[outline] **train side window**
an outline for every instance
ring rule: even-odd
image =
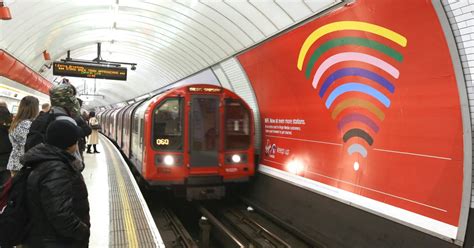
[[[183,117],[182,108],[183,110],[182,98],[169,98],[155,108],[153,114],[153,135],[154,139],[152,140],[154,148],[159,150],[174,151],[182,151],[183,147]]]
[[[139,123],[138,116],[134,115],[136,116],[133,116],[133,123],[132,125],[133,133],[138,134],[138,127]]]
[[[225,146],[227,150],[242,149],[248,149],[250,145],[251,136],[251,131],[250,114],[249,110],[238,100],[226,99],[225,112]]]

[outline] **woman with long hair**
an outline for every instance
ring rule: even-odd
[[[9,129],[9,138],[11,142],[13,148],[8,162],[7,169],[9,170],[14,174],[22,168],[20,161],[20,157],[24,155],[24,147],[26,140],[32,121],[35,119],[39,112],[39,103],[38,99],[32,96],[25,96],[20,102],[17,114],[13,120]]]

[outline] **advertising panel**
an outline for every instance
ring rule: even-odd
[[[458,229],[462,194],[463,172],[463,135],[459,95],[450,55],[444,34],[432,5],[427,1],[413,1],[409,3],[393,0],[378,1],[361,0],[314,20],[264,43],[238,56],[255,92],[262,118],[262,142],[261,171],[348,203],[436,235],[455,239]]]

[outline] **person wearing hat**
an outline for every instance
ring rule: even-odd
[[[75,123],[68,120],[55,120],[49,124],[46,133],[45,142],[30,149],[21,159],[22,165],[33,168],[27,180],[27,204],[31,222],[31,229],[28,234],[24,247],[88,247],[90,232],[90,224],[88,194],[84,180],[78,167],[78,159],[73,155],[77,150],[77,143],[82,131]]]
[[[31,125],[27,138],[25,146],[25,152],[44,141],[45,132],[49,124],[54,120],[68,120],[77,125],[76,119],[80,119],[80,104],[76,95],[76,88],[65,78],[62,83],[53,87],[49,90],[51,106],[50,111],[43,115],[37,117]],[[85,137],[91,133],[91,130],[84,121],[79,123],[81,128],[80,136]],[[81,161],[82,169],[84,168],[83,160],[79,150],[79,149],[73,154]]]
[[[76,90],[74,86],[67,81],[64,81],[63,83],[54,86],[49,90],[51,106],[50,111],[44,114],[39,116],[35,119],[31,125],[26,142],[25,147],[25,151],[29,150],[36,145],[42,143],[44,140],[44,135],[48,125],[52,121],[58,119],[68,119],[74,122],[73,118],[79,115],[80,108],[79,103],[76,97]]]

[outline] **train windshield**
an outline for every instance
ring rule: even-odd
[[[166,100],[160,105],[156,107],[154,111],[153,124],[153,146],[159,150],[174,151],[182,151],[183,147],[183,138],[182,121],[183,117],[182,110],[182,102],[181,98],[171,98]]]
[[[225,144],[226,150],[243,149],[248,149],[250,144],[251,137],[250,122],[250,112],[241,102],[237,100],[227,99],[225,107]]]

